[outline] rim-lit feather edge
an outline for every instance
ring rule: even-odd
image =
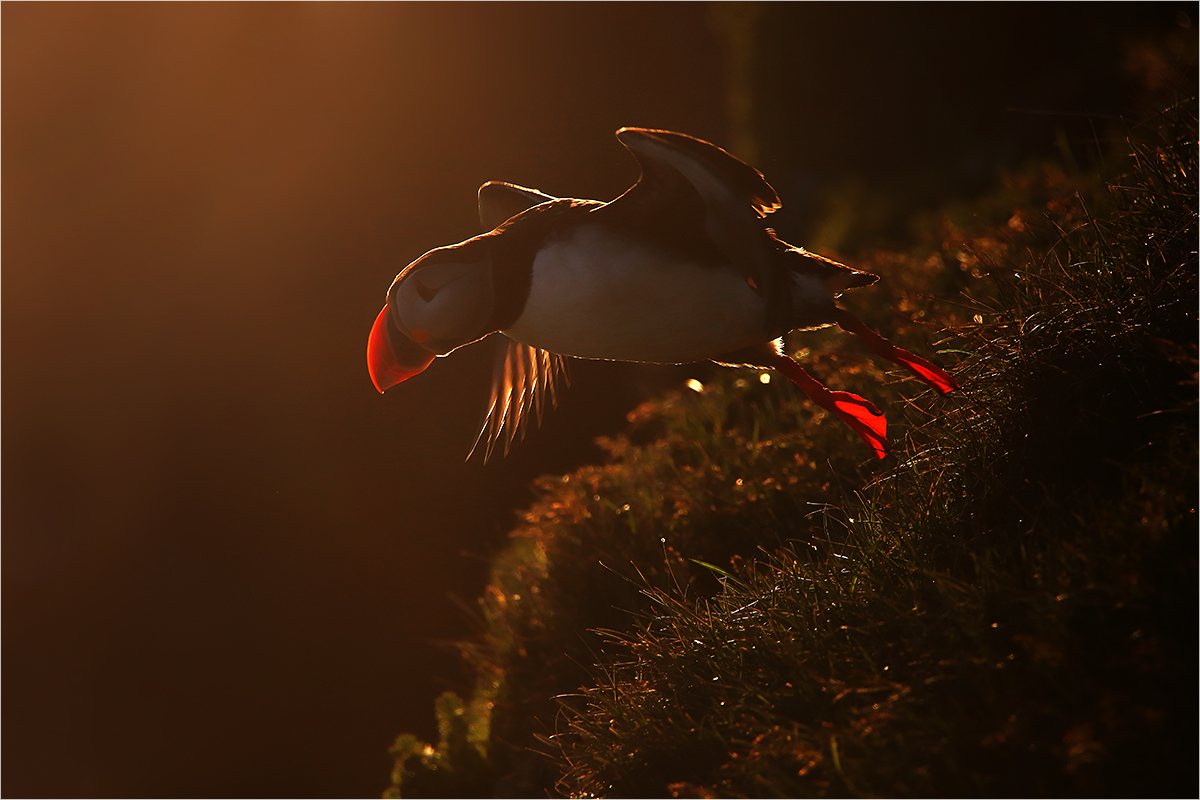
[[[504,338],[507,346],[497,347],[490,400],[484,422],[467,458],[474,454],[481,442],[485,442],[484,463],[489,460],[502,437],[504,445],[504,456],[508,453],[514,440],[523,439],[527,428],[526,424],[532,413],[540,427],[547,396],[551,405],[557,407],[556,381],[561,378],[567,380],[565,357]]]

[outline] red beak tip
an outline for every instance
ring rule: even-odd
[[[373,384],[381,394],[393,386],[424,370],[434,359],[434,354],[425,351],[416,344],[404,338],[402,334],[395,334],[400,337],[399,341],[391,339],[387,330],[388,320],[388,308],[386,305],[378,315],[373,325],[368,342],[367,355],[368,370]],[[399,356],[393,345],[393,340],[400,349]]]

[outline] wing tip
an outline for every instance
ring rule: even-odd
[[[698,163],[736,195],[740,195],[760,219],[782,208],[782,202],[778,194],[760,171],[718,145],[691,135],[668,130],[627,126],[616,130],[616,138],[640,160],[639,152],[655,159],[655,155],[637,146],[639,140],[657,144]]]

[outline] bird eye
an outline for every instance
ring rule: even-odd
[[[437,293],[437,289],[432,288],[423,283],[414,275],[413,280],[416,290],[421,299],[429,303]]]

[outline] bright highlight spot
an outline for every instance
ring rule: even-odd
[[[765,384],[769,384],[771,381],[771,374],[768,372],[762,372],[759,376],[760,383]]]
[[[704,391],[704,385],[698,380],[693,378],[686,381],[686,386],[693,391],[700,393]]]

